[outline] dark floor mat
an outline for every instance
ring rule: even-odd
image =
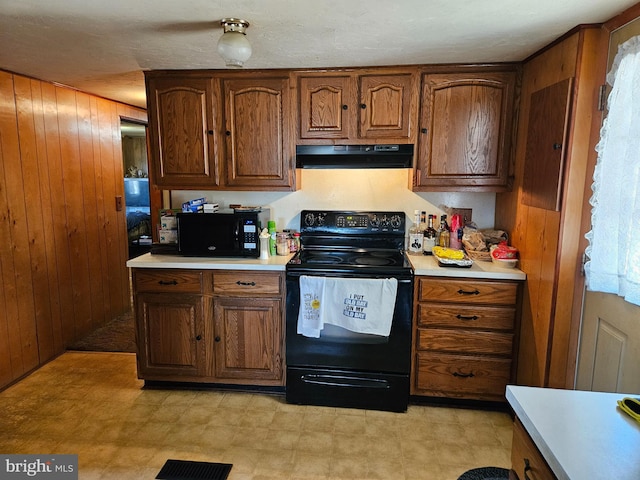
[[[231,464],[190,461],[175,460],[169,459],[155,478],[167,480],[226,480],[232,467]]]
[[[466,472],[457,479],[460,480],[509,480],[509,470],[503,468],[493,467],[484,467],[470,470]]]

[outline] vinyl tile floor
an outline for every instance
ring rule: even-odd
[[[229,480],[305,480],[309,479],[356,480],[374,479],[395,480],[456,480],[465,470],[483,466],[509,467],[512,429],[511,417],[507,413],[456,408],[410,405],[406,413],[291,405],[285,402],[283,396],[232,391],[170,390],[143,389],[143,382],[137,379],[135,355],[120,353],[67,352],[0,393],[0,453],[35,454],[79,454],[79,479],[154,479],[167,459],[233,463]]]

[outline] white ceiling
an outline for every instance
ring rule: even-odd
[[[145,106],[143,71],[157,69],[208,69],[226,68],[216,51],[216,43],[222,32],[218,21],[225,17],[243,18],[251,23],[246,35],[253,46],[253,54],[244,68],[334,67],[473,62],[521,61],[579,24],[605,22],[634,4],[639,0],[126,0],[0,0],[0,68],[44,80],[56,82],[133,105]]]

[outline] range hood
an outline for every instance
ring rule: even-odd
[[[412,168],[414,146],[410,144],[395,144],[391,145],[297,145],[296,150],[296,168],[333,168],[337,169],[356,168]]]

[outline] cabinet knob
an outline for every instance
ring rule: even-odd
[[[553,146],[553,150],[560,150],[562,148],[562,144],[558,143],[554,143]]]
[[[200,341],[202,338],[202,336],[200,335],[198,335],[195,337],[197,341]]]
[[[366,104],[362,103],[361,105],[360,103],[360,108],[362,109],[366,109]]]
[[[423,128],[419,131],[421,131],[421,133],[426,134],[428,133],[428,129],[427,128]]]
[[[209,130],[206,132],[210,135],[213,135],[214,133],[214,131],[213,130]]]
[[[345,110],[347,110],[348,109],[348,105],[344,104],[343,106],[342,104],[342,109]]]
[[[225,135],[227,136],[231,136],[231,132],[227,130],[226,132],[225,130]]]
[[[214,339],[215,342],[220,342],[221,340],[220,336],[215,336]]]

